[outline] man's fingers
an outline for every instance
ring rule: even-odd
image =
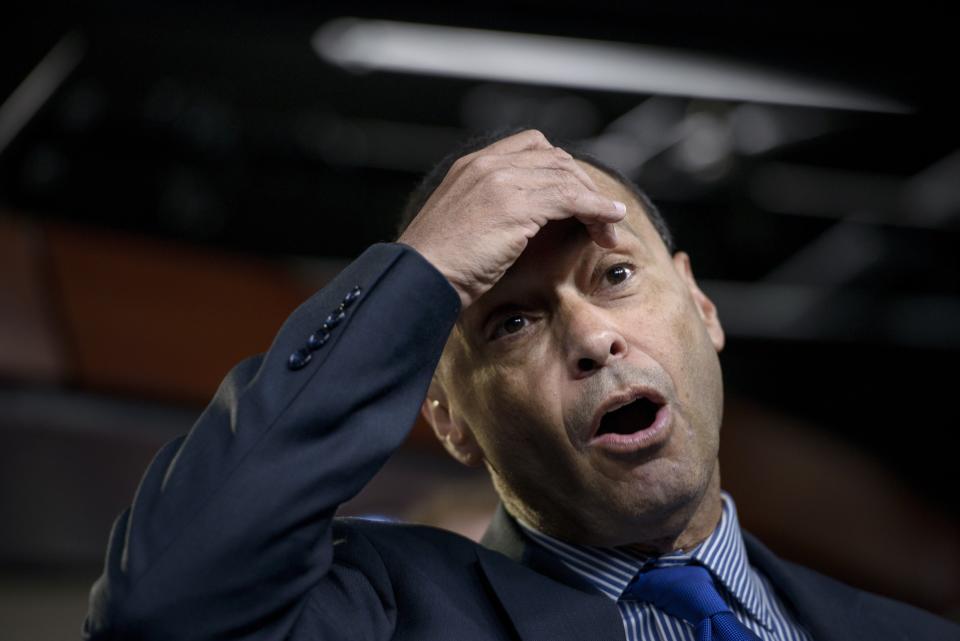
[[[540,190],[538,195],[547,200],[539,210],[545,213],[547,220],[559,220],[572,217],[583,223],[591,239],[598,245],[605,248],[614,248],[618,242],[617,231],[614,225],[625,217],[626,205],[621,202],[584,188],[577,183],[563,185],[553,184]]]
[[[526,130],[495,142],[488,146],[475,152],[465,155],[453,163],[451,170],[458,170],[469,165],[472,161],[481,156],[490,156],[511,154],[533,149],[549,150],[554,148],[542,133],[536,130]]]
[[[600,191],[593,180],[586,171],[582,168],[578,162],[571,157],[572,169],[573,173],[590,189],[594,191]]]
[[[565,215],[558,216],[558,218],[570,216],[574,217],[584,224],[591,239],[598,245],[605,248],[611,248],[616,246],[618,241],[615,224],[624,218],[626,211],[626,204],[598,193],[583,189],[560,188],[555,191],[560,199],[559,206],[565,210]]]
[[[591,223],[616,223],[624,218],[626,211],[626,205],[622,202],[610,198],[602,194],[583,188],[577,183],[573,184],[569,183],[555,183],[543,189],[545,197],[554,201],[553,214],[548,213],[549,219],[560,219],[574,216],[586,224]]]
[[[523,131],[500,140],[487,147],[483,151],[495,154],[506,154],[519,152],[524,150],[537,149],[551,149],[554,147],[541,132],[533,129]]]
[[[601,193],[591,176],[569,153],[552,146],[540,132],[530,130],[511,136],[454,162],[446,176],[402,235],[400,241],[416,249],[444,274],[458,292],[464,309],[487,291],[517,259],[530,237],[552,220],[575,218],[586,227],[590,238],[601,247],[613,247],[617,242],[615,225],[626,213],[626,205]]]
[[[616,246],[618,241],[616,226],[611,223],[587,223],[585,226],[590,237],[597,245],[607,248],[612,248]]]
[[[559,148],[528,150],[503,157],[502,160],[512,167],[520,169],[553,169],[568,172],[589,190],[599,191],[593,180],[568,152]]]

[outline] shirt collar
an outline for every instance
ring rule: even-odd
[[[701,544],[689,551],[678,551],[658,556],[647,556],[628,549],[578,545],[564,542],[539,532],[521,520],[517,520],[525,534],[534,542],[611,599],[618,601],[627,586],[641,569],[687,564],[694,561],[705,566],[731,596],[757,621],[771,630],[773,623],[764,589],[758,584],[759,579],[749,566],[733,499],[725,492],[721,492],[722,506],[721,518],[715,530]]]

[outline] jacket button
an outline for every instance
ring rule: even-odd
[[[362,291],[360,286],[356,286],[351,290],[344,296],[342,304],[343,308],[346,308],[352,305],[360,296]]]
[[[344,311],[340,309],[336,309],[327,316],[323,324],[323,328],[328,330],[335,327],[344,319],[345,315]]]
[[[299,370],[308,364],[312,360],[312,355],[309,350],[301,348],[291,354],[288,359],[288,368],[292,370]]]
[[[330,338],[330,333],[324,329],[320,329],[309,336],[307,340],[307,347],[311,350],[316,350],[323,346]]]

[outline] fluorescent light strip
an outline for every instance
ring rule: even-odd
[[[679,50],[624,43],[388,21],[339,18],[322,25],[311,40],[315,51],[327,62],[358,71],[379,70],[643,94],[657,94],[838,109],[900,113],[910,112],[909,107],[895,100],[822,81],[801,78],[770,69]]]
[[[63,83],[80,62],[85,52],[86,46],[83,37],[75,32],[70,32],[61,38],[57,43],[41,60],[0,107],[0,154],[4,150],[23,128]]]

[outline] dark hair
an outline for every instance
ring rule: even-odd
[[[442,181],[455,161],[461,157],[484,148],[502,139],[519,132],[527,128],[513,128],[479,135],[465,140],[430,169],[413,191],[409,195],[401,214],[398,226],[398,237],[404,231]],[[614,179],[626,188],[636,199],[649,220],[660,236],[670,255],[676,251],[672,234],[662,214],[642,189],[619,171],[573,145],[562,145],[564,149],[576,159],[591,165]]]

